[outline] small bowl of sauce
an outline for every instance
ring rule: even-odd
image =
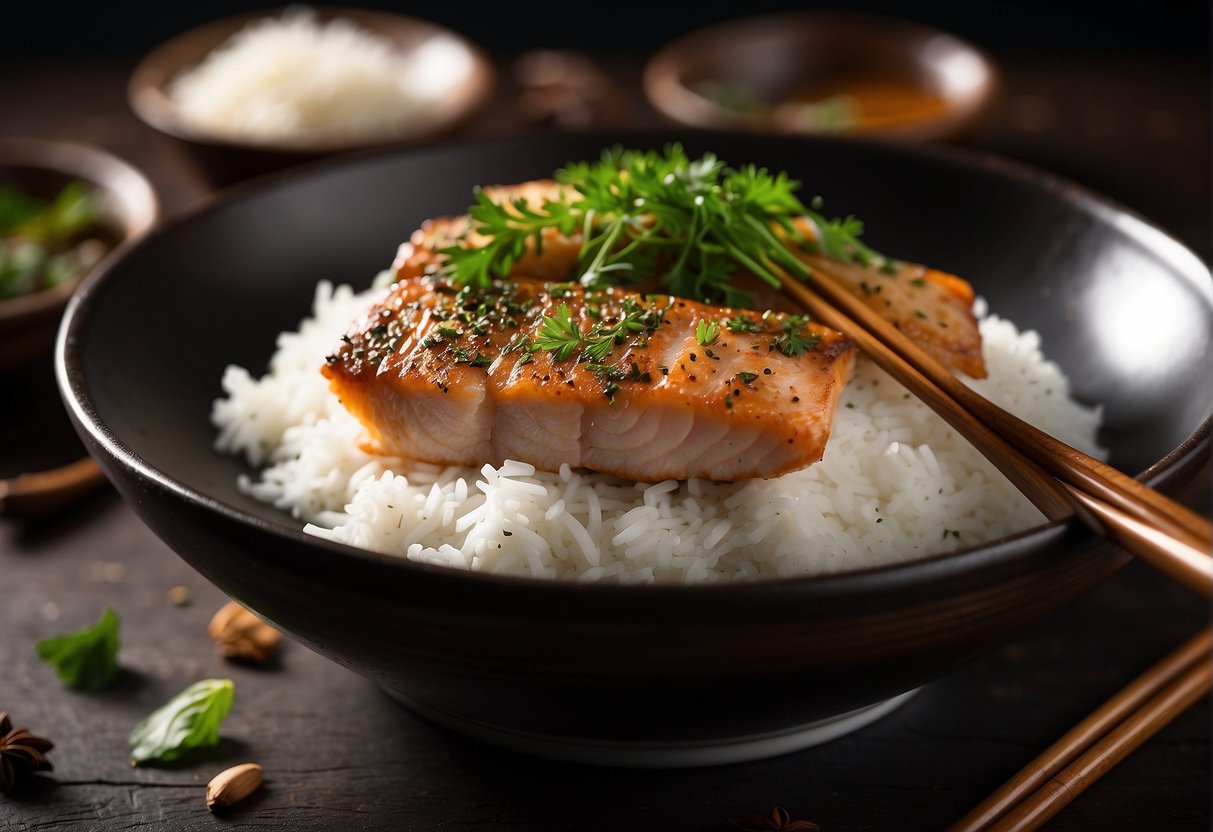
[[[802,12],[753,17],[719,24],[688,34],[661,49],[646,66],[643,83],[650,102],[665,117],[693,127],[791,133],[845,133],[912,141],[957,139],[972,130],[992,103],[997,89],[997,71],[985,53],[959,38],[922,24],[874,15],[836,12]]]

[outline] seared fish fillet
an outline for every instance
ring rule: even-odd
[[[979,379],[986,376],[980,332],[972,311],[974,292],[970,284],[957,276],[916,264],[898,263],[888,270],[841,262],[823,255],[796,251],[798,257],[808,266],[833,278],[877,313],[892,323],[919,346],[945,365]],[[801,226],[811,240],[818,236],[811,222],[804,220]]]
[[[959,277],[920,265],[900,263],[889,273],[877,268],[843,263],[822,255],[796,252],[807,265],[833,277],[945,365],[979,379],[986,375],[981,349],[981,336],[972,312],[973,288]],[[436,273],[443,257],[437,252],[455,242],[468,228],[469,218],[465,215],[428,220],[401,246],[393,267],[399,279]],[[541,254],[532,249],[512,267],[512,275],[534,276],[552,280],[573,280],[581,241],[580,233],[566,237],[550,229],[544,236]],[[546,202],[568,198],[570,191],[551,180],[537,180],[516,185],[485,188],[483,192],[495,202],[523,200],[536,209]],[[756,280],[746,285],[754,290],[755,300],[764,308],[789,309],[788,301]],[[806,219],[800,227],[811,240],[817,237],[813,224]],[[484,239],[472,233],[464,243],[470,247],[484,244]]]
[[[585,290],[576,284],[554,284],[531,278],[514,278],[487,291],[455,290],[434,276],[399,279],[384,301],[356,321],[322,370],[342,402],[366,427],[376,449],[432,463],[475,466],[514,458],[551,471],[566,463],[641,481],[703,477],[720,480],[775,476],[814,463],[823,453],[838,396],[853,369],[855,350],[844,336],[795,316],[728,309],[667,296],[645,296],[619,289]]]

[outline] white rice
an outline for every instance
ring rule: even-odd
[[[425,41],[404,55],[389,41],[343,17],[321,23],[309,8],[291,7],[280,17],[254,20],[210,53],[203,61],[173,79],[167,92],[183,120],[199,128],[232,138],[264,141],[369,139],[386,137],[400,131],[428,102],[435,101],[465,79],[470,68],[467,56],[452,37],[439,35]]]
[[[256,381],[241,367],[228,367],[222,382],[228,397],[215,402],[211,419],[220,431],[215,447],[266,467],[254,478],[242,478],[241,488],[299,518],[311,534],[415,561],[510,575],[627,583],[749,580],[839,572],[916,558],[994,539],[1041,522],[1043,518],[976,450],[895,381],[861,357],[854,379],[844,391],[824,458],[812,467],[774,479],[724,483],[701,480],[636,483],[564,466],[559,473],[540,472],[519,461],[476,469],[438,466],[370,455],[358,449],[363,429],[330,392],[318,369],[344,329],[382,290],[360,293],[322,283],[316,290],[313,316],[296,331],[281,334],[268,374]],[[1099,414],[1070,400],[1066,378],[1040,352],[1039,337],[979,309],[989,377],[971,384],[984,395],[1064,441],[1095,454]]]

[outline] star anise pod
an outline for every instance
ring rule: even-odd
[[[45,738],[34,736],[25,728],[13,729],[11,719],[7,713],[0,712],[0,793],[9,794],[16,788],[20,781],[37,771],[52,770],[52,765],[44,755],[53,748],[53,743]]]
[[[743,832],[822,832],[821,827],[809,821],[799,820],[792,820],[788,812],[783,808],[778,806],[773,808],[769,816],[752,816],[730,820],[732,825]]]

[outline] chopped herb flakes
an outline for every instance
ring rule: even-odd
[[[725,322],[727,328],[734,333],[751,333],[759,331],[759,326],[750,316],[743,314],[738,314]]]
[[[770,350],[778,349],[786,355],[798,357],[811,350],[815,349],[820,340],[820,336],[804,331],[809,322],[807,316],[799,315],[793,315],[788,317],[783,324],[783,333],[775,338],[771,343]]]

